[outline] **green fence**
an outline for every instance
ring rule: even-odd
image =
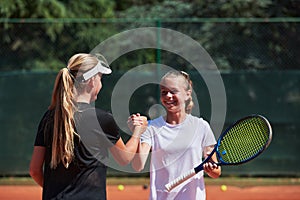
[[[0,121],[1,134],[0,147],[0,175],[27,175],[32,150],[38,122],[49,104],[54,80],[56,74],[48,70],[56,71],[66,66],[68,59],[77,52],[89,52],[102,42],[114,37],[120,33],[139,28],[156,27],[157,33],[148,36],[154,38],[155,44],[148,48],[142,48],[120,54],[120,49],[136,45],[142,47],[147,41],[147,32],[141,40],[128,40],[124,39],[117,41],[121,48],[112,48],[108,51],[100,52],[109,58],[114,73],[103,80],[104,87],[99,96],[96,105],[107,110],[112,110],[112,96],[118,82],[124,73],[137,66],[149,63],[156,63],[187,71],[191,74],[197,99],[199,103],[200,115],[210,121],[212,114],[212,102],[208,88],[202,76],[211,77],[217,70],[211,70],[210,66],[202,67],[200,75],[191,61],[198,58],[199,52],[186,48],[187,38],[183,37],[173,41],[166,35],[161,34],[162,28],[176,32],[188,37],[204,48],[220,70],[226,91],[226,111],[225,126],[246,115],[257,113],[264,115],[270,120],[274,129],[274,138],[268,150],[254,161],[242,166],[234,167],[224,167],[223,174],[228,175],[300,176],[299,159],[296,149],[299,145],[300,121],[300,60],[298,55],[300,51],[299,38],[300,18],[225,18],[145,19],[8,19],[0,18],[0,34],[2,39],[0,43]],[[128,107],[131,112],[138,112],[147,115],[152,105],[159,103],[159,91],[156,84],[145,84],[133,91],[123,90],[131,94]],[[138,79],[157,80],[162,73],[158,66],[152,70],[137,71],[132,80]],[[110,168],[109,174],[127,174]],[[194,55],[191,60],[187,60],[183,55],[189,56]],[[125,139],[128,135],[122,134]],[[114,114],[117,119],[119,114]],[[110,42],[107,46],[112,47]],[[170,49],[161,48],[166,46]],[[216,136],[221,133],[215,132]],[[172,48],[176,42],[177,46]]]
[[[65,66],[68,59],[76,52],[89,52],[99,44],[107,39],[125,31],[139,28],[150,27],[164,28],[176,31],[192,38],[205,48],[217,65],[219,69],[278,69],[282,70],[291,69],[299,69],[300,64],[300,60],[296,53],[300,51],[299,39],[298,35],[300,27],[300,18],[189,18],[177,19],[179,18],[161,19],[31,19],[10,19],[0,18],[0,34],[2,38],[0,49],[0,69],[8,71],[15,69],[24,70],[33,69],[37,70],[44,69],[58,69]],[[122,56],[112,63],[113,68],[117,70],[122,69],[128,69],[138,64],[154,62],[173,66],[186,64],[187,68],[194,68],[183,61],[185,60],[173,54],[159,49],[162,45],[169,41],[161,39],[159,30],[157,34],[157,44],[156,48],[151,50],[145,49],[128,53]],[[122,40],[117,42],[124,46],[129,45],[132,41]],[[110,54],[114,54],[116,52],[101,52],[105,55]],[[134,43],[141,43],[146,42],[142,40]]]
[[[274,130],[274,135],[272,143],[267,151],[255,160],[245,165],[234,167],[224,167],[223,174],[229,175],[298,176],[300,175],[299,164],[299,157],[297,149],[300,144],[299,136],[300,128],[300,71],[283,71],[247,72],[243,71],[239,72],[221,73],[225,86],[227,98],[227,104],[226,123],[224,127],[230,123],[246,115],[257,113],[264,115],[270,120]],[[38,123],[41,117],[49,104],[55,73],[24,73],[9,73],[0,75],[0,124],[1,128],[0,155],[0,175],[24,175],[28,174],[28,167],[31,156],[33,145]],[[152,85],[144,85],[134,92],[128,106],[130,112],[140,112],[147,115],[152,103],[159,103],[157,85]],[[207,89],[199,74],[195,72],[191,72],[194,83],[195,92],[200,103],[200,115],[206,119],[210,119],[211,111],[211,104]],[[121,73],[114,73],[103,80],[103,90],[100,94],[96,105],[107,110],[111,110],[111,103],[112,93],[117,82],[122,75]],[[126,173],[114,170],[109,170],[110,174],[129,175]],[[135,75],[142,79],[147,75],[143,71]],[[213,72],[205,72],[202,76],[207,74]]]

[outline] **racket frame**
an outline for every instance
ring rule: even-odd
[[[269,122],[266,118],[261,115],[255,114],[254,114],[243,118],[237,121],[226,129],[219,138],[216,145],[215,150],[215,151],[217,155],[218,163],[215,164],[220,165],[239,165],[250,161],[251,160],[252,160],[258,156],[268,147],[271,142],[272,138],[272,128]],[[261,148],[257,153],[247,159],[240,161],[236,163],[228,163],[223,160],[221,154],[218,150],[224,137],[231,129],[233,127],[240,123],[242,121],[244,121],[250,118],[255,118],[255,117],[259,118],[263,120],[267,126],[269,131],[268,135],[268,139],[267,141]]]

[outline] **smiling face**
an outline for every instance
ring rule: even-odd
[[[190,93],[188,89],[187,91],[187,84],[185,78],[182,76],[174,77],[176,76],[169,76],[164,78],[163,78],[160,84],[160,98],[162,105],[166,108],[167,112],[173,112],[171,113],[178,112],[185,112],[186,101],[190,98]]]

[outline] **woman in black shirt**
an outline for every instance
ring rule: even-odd
[[[125,145],[120,135],[118,128],[111,114],[102,110],[96,108],[92,105],[102,87],[101,78],[103,74],[110,74],[111,70],[104,58],[89,54],[76,54],[70,58],[67,67],[60,70],[56,78],[50,106],[44,115],[39,125],[35,141],[33,153],[30,165],[30,174],[35,181],[43,188],[43,199],[106,199],[106,168],[109,157],[109,152],[120,165],[127,165],[133,158],[138,146],[140,135],[144,131],[146,124],[144,118],[136,122],[132,136]]]

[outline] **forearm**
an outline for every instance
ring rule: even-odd
[[[133,133],[131,137],[127,142],[128,143],[124,144],[121,138],[116,144],[116,145],[111,148],[111,151],[116,161],[121,165],[125,165],[129,164],[132,160],[137,150],[139,144],[140,138],[140,130],[139,127],[135,128]]]
[[[43,174],[43,167],[45,155],[45,147],[39,146],[35,146],[33,152],[32,157],[30,162],[29,171],[31,177],[33,178],[36,183],[42,187],[43,187],[43,183],[44,179]]]
[[[130,154],[130,156],[134,156],[137,151],[140,140],[140,138],[132,137],[127,141],[126,145],[125,143],[126,148],[126,152]]]
[[[133,116],[128,118],[128,123],[129,127],[132,132],[132,135],[130,139],[124,144],[121,139],[117,142],[117,143],[111,150],[117,162],[121,165],[125,165],[129,164],[134,158],[137,151],[138,153],[138,149],[140,142],[140,137],[142,133],[146,130],[147,126],[147,118],[145,117],[139,116],[139,113],[138,116],[133,115]]]
[[[42,170],[37,172],[32,172],[31,170],[30,175],[35,182],[42,187],[43,187],[43,183],[44,179],[43,176],[43,172]]]
[[[132,136],[128,141],[125,146],[126,146],[126,150],[123,153],[123,157],[125,161],[125,164],[129,164],[131,162],[135,155],[137,151],[140,140],[139,138]]]
[[[134,169],[134,170],[139,172],[139,171],[143,170],[145,163],[145,161],[144,163],[141,155],[143,154],[140,153],[141,145],[140,143],[138,146],[138,147],[137,151],[133,159],[131,164],[133,169]]]
[[[137,126],[137,128],[136,126],[131,137],[127,142],[125,146],[126,146],[126,151],[127,155],[126,156],[129,163],[133,158],[134,157],[136,152],[137,152],[140,141],[141,131],[141,126]]]
[[[150,150],[151,147],[146,143],[140,143],[138,147],[137,151],[133,159],[131,164],[133,169],[139,172],[139,171],[143,170],[149,154]]]

